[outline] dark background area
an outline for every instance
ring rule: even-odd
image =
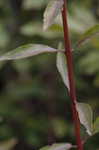
[[[45,54],[25,59],[16,61],[12,61],[0,62],[0,144],[0,149],[9,150],[14,146],[13,150],[29,150],[38,149],[44,145],[51,144],[57,142],[70,142],[75,143],[75,139],[70,105],[71,103],[67,92],[58,72],[56,68],[56,54]],[[99,116],[99,48],[99,37],[94,37],[89,41],[84,44],[81,48],[75,49],[75,46],[75,45],[79,38],[86,30],[94,25],[99,23],[99,0],[75,0],[77,1],[68,0],[68,8],[69,12],[68,17],[70,27],[70,31],[72,43],[74,50],[74,56],[75,78],[76,82],[77,92],[78,101],[83,102],[89,103],[94,111],[94,118]],[[48,45],[52,47],[58,47],[58,43],[63,41],[62,25],[59,21],[54,25],[46,32],[42,30],[43,20],[43,16],[44,10],[49,0],[0,0],[0,54],[6,52],[24,44],[32,43],[36,43]],[[98,150],[94,147],[99,145],[98,140],[99,135],[97,135],[87,142],[87,150]],[[82,137],[87,136],[84,131],[82,126]]]

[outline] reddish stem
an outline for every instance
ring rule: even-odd
[[[78,150],[83,150],[83,146],[80,135],[80,124],[77,110],[76,109],[76,105],[75,105],[77,100],[76,96],[76,92],[74,79],[73,68],[73,59],[72,52],[71,43],[69,35],[69,31],[67,19],[67,2],[68,1],[64,0],[63,10],[62,10],[63,26],[64,32],[65,48],[65,53],[67,60],[68,73],[69,83],[70,89],[69,93],[72,101],[72,108],[73,118],[75,126],[76,141],[77,143]]]

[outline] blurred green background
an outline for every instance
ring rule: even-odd
[[[55,54],[46,54],[26,59],[16,61],[0,62],[0,150],[32,150],[38,149],[43,146],[49,144],[57,142],[70,142],[75,143],[74,129],[73,127],[71,109],[70,105],[71,103],[64,85],[56,68],[56,58]],[[77,1],[68,0],[68,11],[69,9],[68,18],[70,27],[70,31],[72,43],[74,50],[74,56],[75,78],[76,82],[77,92],[78,101],[83,102],[89,103],[92,107],[94,111],[94,118],[99,116],[99,48],[99,36],[94,37],[89,41],[84,44],[81,48],[75,49],[75,47],[76,42],[78,41],[80,36],[89,28],[99,23],[99,0],[75,0]],[[43,16],[44,10],[49,0],[0,0],[0,55],[19,46],[24,44],[33,43],[45,44],[53,47],[57,48],[59,42],[63,42],[62,24],[59,18],[57,18],[56,23],[46,32],[42,30],[43,20]],[[87,142],[85,149],[88,150],[97,150],[99,147],[98,139],[99,137],[99,133],[97,135]],[[87,136],[84,131],[83,126],[81,130],[83,138]]]

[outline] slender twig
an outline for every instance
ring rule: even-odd
[[[72,109],[73,117],[75,128],[76,139],[77,145],[78,150],[83,150],[83,146],[80,135],[80,124],[77,110],[76,109],[76,100],[77,102],[76,93],[75,84],[74,80],[73,67],[73,61],[72,52],[71,43],[69,35],[69,30],[67,20],[67,0],[64,0],[64,3],[62,13],[63,25],[64,33],[65,49],[65,53],[67,61],[68,73],[69,82],[70,90],[69,92],[71,100],[72,100]]]

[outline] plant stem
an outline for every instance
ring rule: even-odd
[[[74,79],[73,68],[73,59],[72,52],[71,43],[69,35],[69,30],[67,20],[67,0],[64,0],[64,3],[62,13],[63,25],[64,33],[65,49],[65,53],[67,61],[68,73],[69,83],[70,89],[69,93],[72,101],[72,109],[73,117],[75,128],[76,139],[78,150],[83,150],[83,146],[80,135],[80,123],[77,110],[76,109],[76,104],[77,100],[76,95],[76,91]]]

